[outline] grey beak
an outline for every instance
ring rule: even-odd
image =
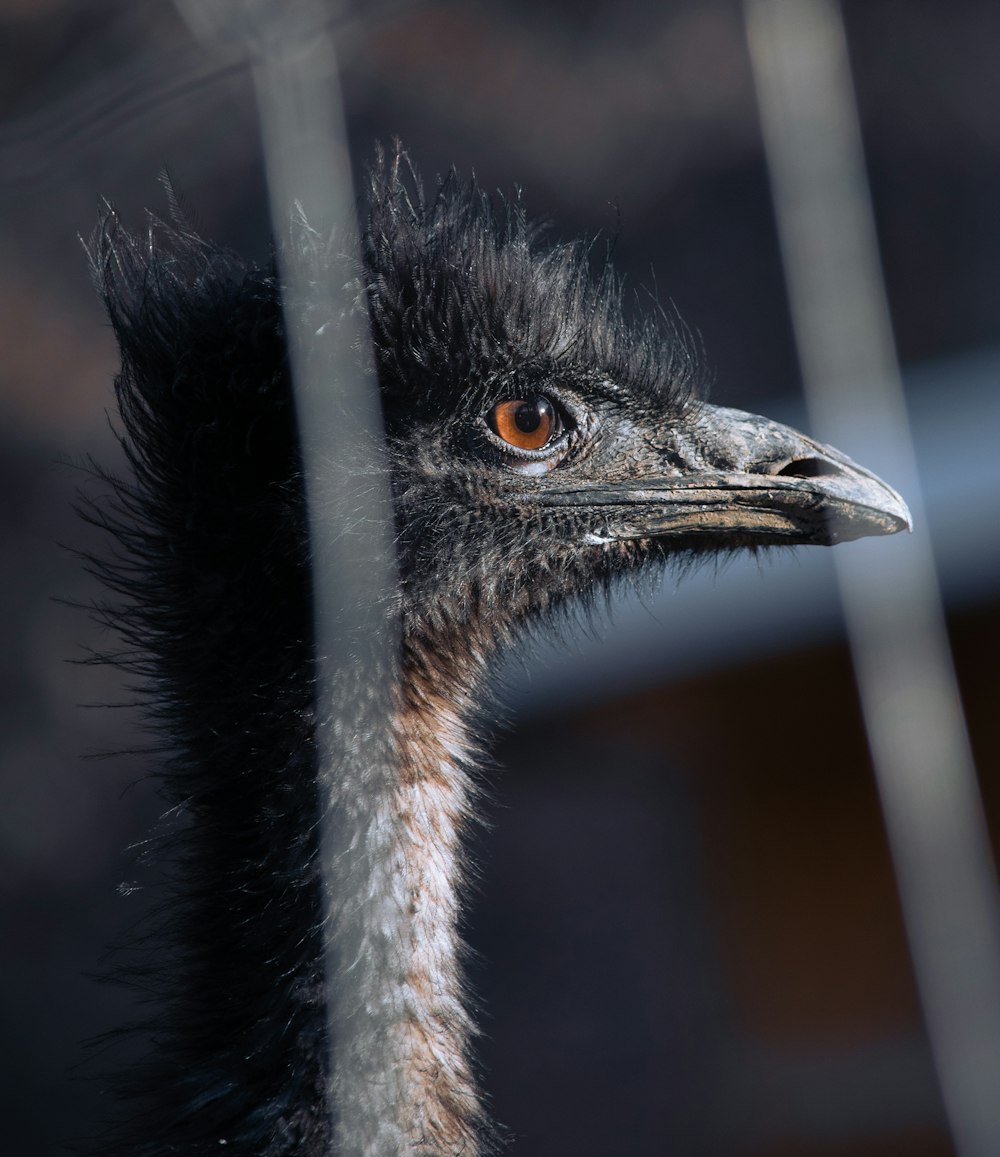
[[[885,483],[835,449],[816,442],[790,428],[753,414],[704,404],[695,422],[679,434],[666,462],[652,463],[648,474],[611,484],[585,482],[536,494],[533,499],[546,505],[576,508],[577,514],[590,513],[588,541],[599,543],[625,539],[672,538],[738,545],[777,543],[832,544],[872,535],[890,535],[911,527],[911,516],[901,497]]]

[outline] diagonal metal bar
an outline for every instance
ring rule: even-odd
[[[948,1119],[960,1157],[991,1157],[1000,1152],[1000,926],[996,878],[948,644],[883,286],[841,12],[836,0],[744,0],[745,16],[795,330],[811,414],[819,436],[851,450],[898,486],[913,511],[916,532],[911,539],[838,549],[836,560],[859,687],[917,980]],[[868,445],[858,446],[857,428],[865,428]]]

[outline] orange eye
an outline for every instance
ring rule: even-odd
[[[503,402],[496,405],[489,414],[490,424],[498,436],[513,447],[524,450],[535,450],[543,448],[560,430],[561,424],[556,410],[547,398],[540,396],[529,400],[523,399]]]

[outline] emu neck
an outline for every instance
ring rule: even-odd
[[[405,647],[401,678],[384,741],[376,744],[382,768],[366,759],[343,776],[333,856],[333,949],[336,960],[333,989],[333,1103],[336,1108],[336,1152],[342,1157],[475,1157],[482,1117],[467,1055],[471,1023],[463,1004],[458,929],[462,875],[461,836],[468,814],[473,746],[467,727],[469,705],[453,674],[446,684],[437,677],[431,649],[411,643]]]

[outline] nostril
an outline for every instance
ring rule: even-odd
[[[811,457],[791,461],[777,471],[775,476],[802,478],[813,478],[823,476],[835,476],[843,473],[835,464],[824,458]]]

